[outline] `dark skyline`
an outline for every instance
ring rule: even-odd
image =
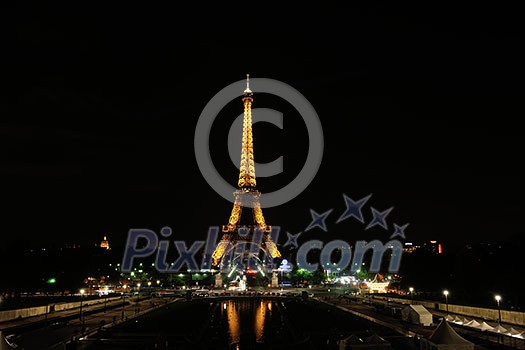
[[[381,211],[393,206],[389,223],[411,223],[406,232],[408,241],[438,240],[450,243],[521,239],[523,232],[520,214],[525,210],[520,119],[524,101],[518,91],[523,79],[522,55],[523,39],[513,9],[463,8],[448,9],[375,7],[343,11],[337,8],[308,9],[309,16],[299,17],[254,8],[251,17],[216,18],[202,13],[185,14],[175,9],[133,9],[113,14],[113,9],[84,9],[16,8],[3,10],[2,21],[10,28],[4,51],[4,71],[0,129],[3,160],[0,170],[4,205],[2,238],[61,243],[67,241],[94,242],[106,234],[114,241],[123,242],[129,229],[140,227],[156,230],[170,225],[180,239],[203,240],[209,227],[225,224],[232,206],[210,188],[198,170],[193,149],[194,129],[203,107],[220,89],[250,73],[252,77],[277,79],[294,87],[310,101],[321,119],[325,140],[324,158],[315,180],[300,196],[283,206],[264,210],[268,222],[294,234],[305,229],[310,221],[310,208],[320,213],[334,208],[328,220],[329,232],[310,230],[303,238],[387,239],[388,234],[380,229],[367,231],[357,222],[334,223],[344,210],[343,193],[357,200],[373,192],[370,204]],[[284,130],[265,125],[254,125],[256,161],[269,161],[284,155],[285,175],[258,181],[262,192],[280,188],[298,173],[307,151],[306,131],[298,115],[282,100],[255,93],[254,107],[284,109]],[[212,132],[212,158],[224,178],[235,184],[238,175],[226,152],[228,124],[243,111],[240,97],[221,114]],[[190,25],[179,21],[188,15]],[[371,214],[367,208],[364,216],[369,222]]]

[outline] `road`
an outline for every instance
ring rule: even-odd
[[[56,326],[50,325],[18,333],[15,343],[26,350],[33,350],[50,349],[56,346],[57,350],[63,348],[63,343],[74,337],[78,338],[92,330],[95,330],[104,325],[121,321],[132,317],[147,310],[151,310],[165,304],[172,300],[164,298],[153,298],[130,303],[127,300],[118,304],[121,305],[105,311],[102,309],[92,314],[84,314],[83,324],[79,317],[69,320],[67,324]],[[74,312],[78,314],[79,310]],[[60,319],[67,319],[63,317]]]

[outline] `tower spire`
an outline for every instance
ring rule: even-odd
[[[249,74],[247,74],[247,80],[246,78],[247,86],[245,90],[244,89],[244,94],[249,94],[253,92],[250,90],[249,83]]]
[[[253,98],[253,94],[249,87],[249,74],[247,74],[247,86],[244,91],[244,95],[242,99],[244,106],[243,131],[242,138],[241,158],[239,170],[240,169],[238,184],[240,189],[249,189],[254,190],[256,186],[256,180],[254,159],[253,146],[252,116],[251,109]]]

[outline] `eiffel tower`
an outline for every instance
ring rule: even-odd
[[[280,258],[281,254],[270,236],[271,226],[266,224],[260,204],[259,199],[261,193],[256,189],[256,182],[253,147],[252,120],[251,108],[253,100],[253,94],[249,86],[249,73],[247,76],[247,86],[244,92],[242,100],[244,104],[244,111],[240,170],[238,182],[238,189],[234,193],[235,200],[232,211],[227,224],[222,226],[222,236],[212,256],[212,265],[217,266],[221,263],[222,259],[226,257],[228,252],[235,251],[235,248],[241,244],[245,245],[252,242],[253,235],[256,230],[262,231],[262,238],[260,244],[260,248],[264,251],[272,258]],[[241,217],[244,209],[246,211],[251,209],[252,217],[251,224],[247,225],[241,223]]]

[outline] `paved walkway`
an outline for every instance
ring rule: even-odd
[[[320,302],[325,302],[333,305],[343,310],[364,318],[390,328],[404,335],[410,336],[427,337],[431,335],[435,327],[424,327],[422,326],[409,324],[397,318],[384,314],[375,311],[373,307],[368,305],[353,302],[351,303],[345,299],[335,298],[331,298],[326,300],[323,298],[319,298]],[[510,347],[503,347],[494,342],[489,339],[485,339],[481,338],[479,342],[474,341],[476,350],[481,350],[513,348],[523,349],[519,343],[510,338],[506,345]],[[458,333],[465,334],[464,330],[452,324]],[[480,332],[474,333],[476,332],[470,332],[470,337],[479,336],[483,336]]]
[[[64,349],[65,344],[69,342],[73,339],[78,339],[82,337],[98,331],[103,327],[109,327],[115,324],[125,321],[163,306],[174,300],[165,298],[149,298],[138,302],[124,303],[120,300],[117,307],[110,309],[108,304],[108,310],[104,311],[103,309],[95,310],[90,314],[86,313],[82,321],[77,317],[69,320],[67,324],[55,326],[44,325],[30,329],[14,329],[17,335],[15,343],[27,350],[48,349]],[[76,310],[76,316],[79,310]]]
[[[77,314],[78,316],[80,311],[78,306],[78,308],[74,308],[55,312],[44,315],[35,316],[17,319],[1,323],[0,324],[0,330],[4,331],[4,333],[9,333],[13,329],[23,326],[27,326],[34,323],[40,323],[49,321],[66,317]],[[86,306],[83,306],[83,312],[91,312],[98,309],[106,307],[110,308],[116,305],[122,304],[122,300],[120,299],[113,301],[108,301],[106,304],[103,302]]]

